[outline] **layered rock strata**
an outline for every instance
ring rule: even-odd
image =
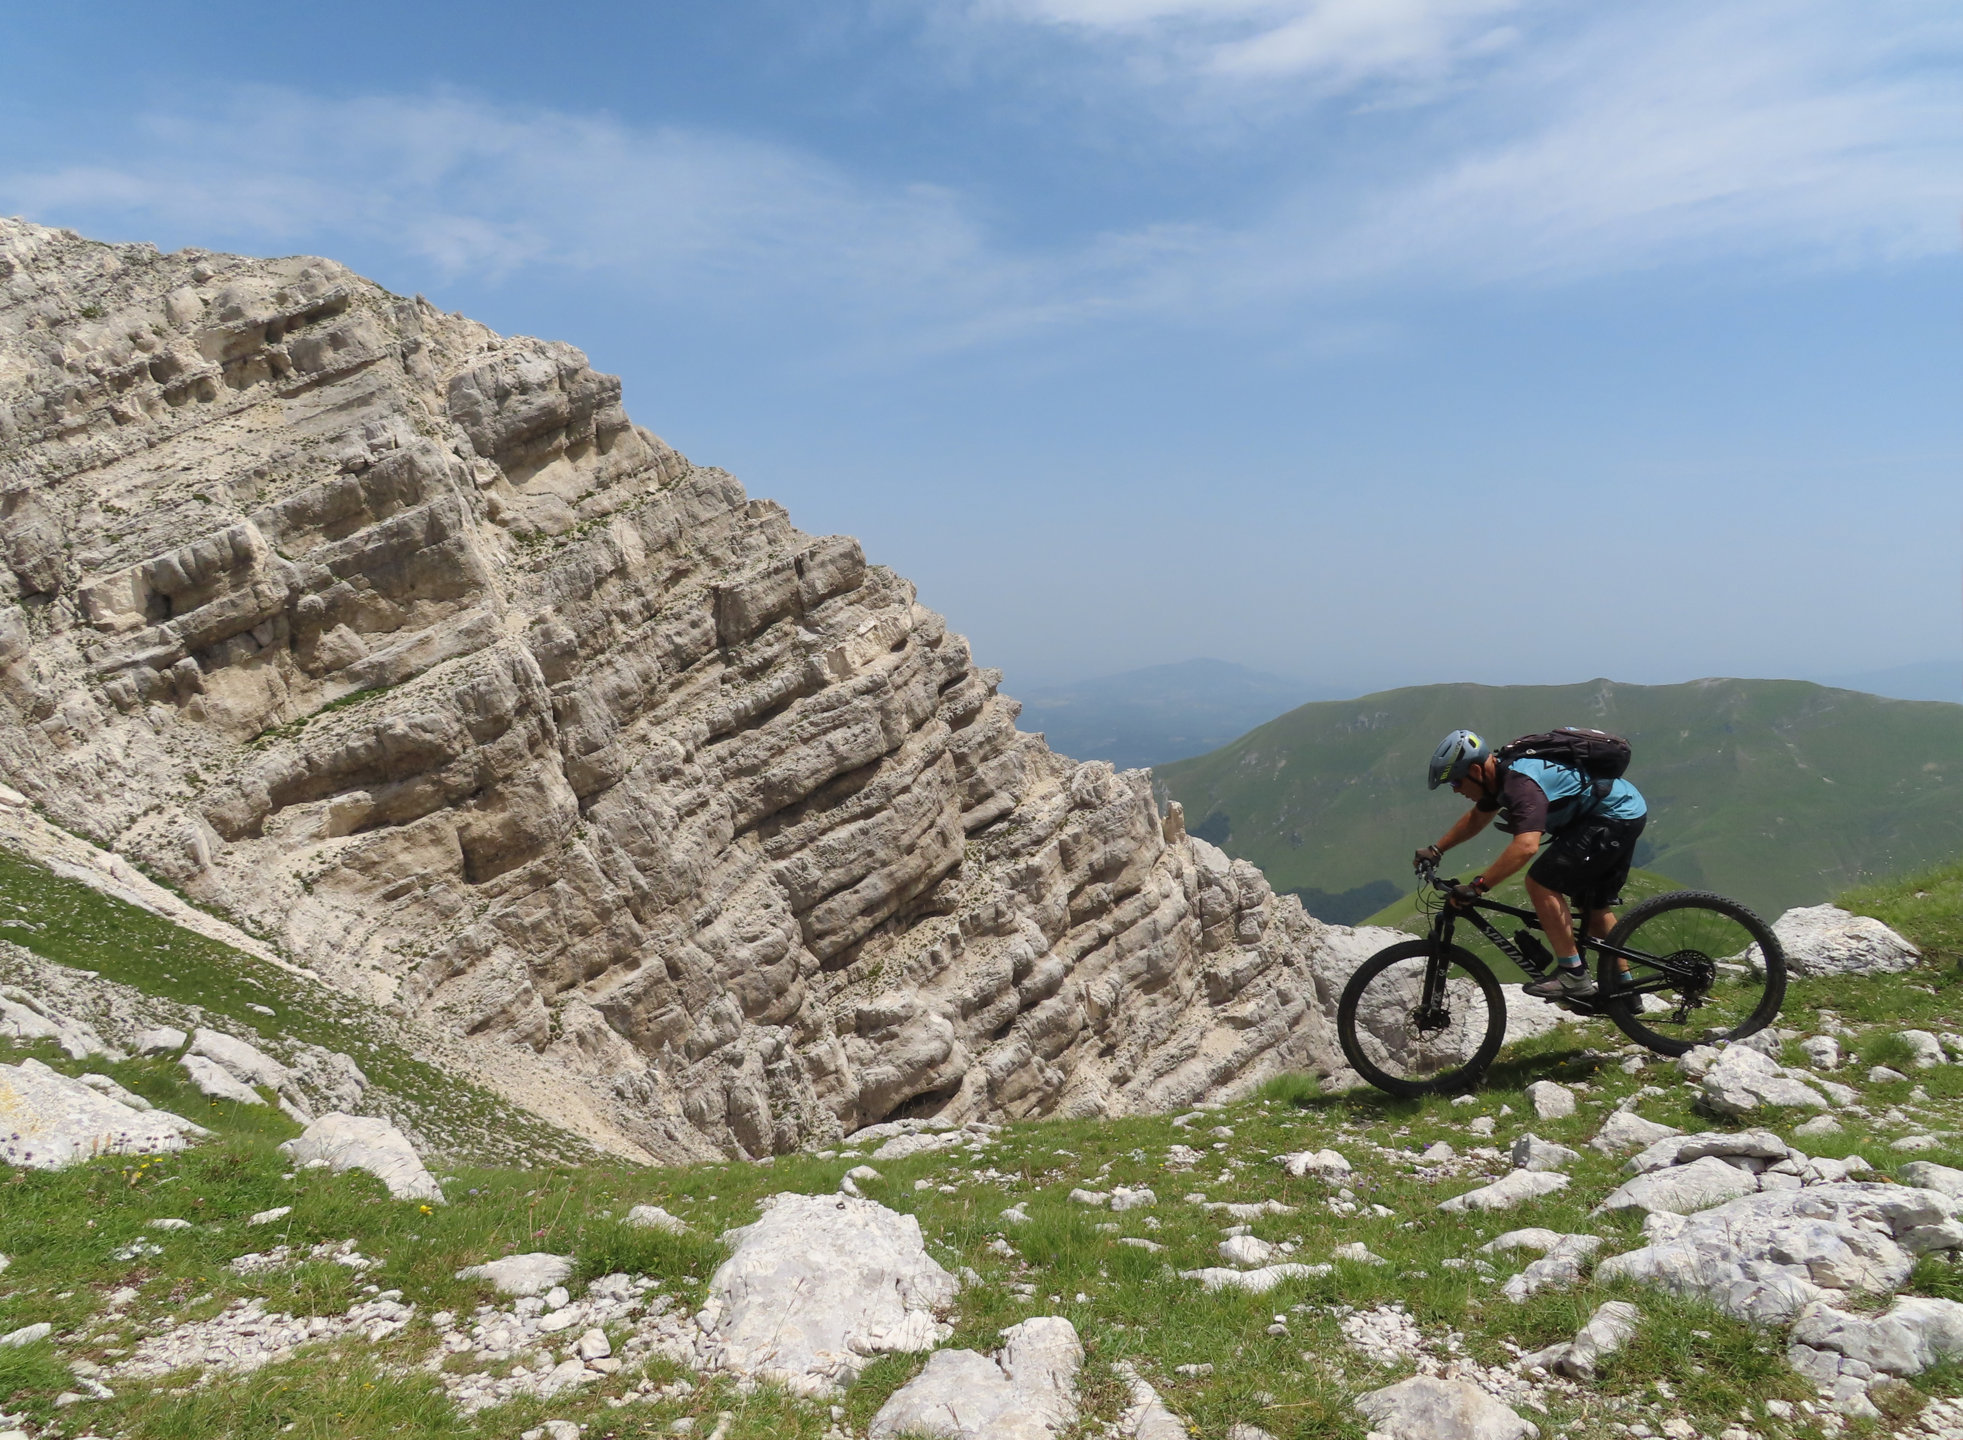
[[[1222,1094],[1282,1068],[1332,1068],[1331,990],[1365,943],[1322,926],[1156,808],[1145,775],[1067,761],[1013,726],[1018,708],[909,585],[844,537],[809,537],[723,472],[695,466],[623,413],[618,384],[564,344],[506,337],[316,259],[263,260],[98,243],[17,221],[0,224],[0,774],[49,816],[230,915],[340,985],[477,1042],[486,1059],[521,1046],[589,1089],[628,1152],[769,1154],[901,1114],[966,1118],[1146,1110]]]

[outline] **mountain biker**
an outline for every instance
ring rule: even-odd
[[[1585,910],[1587,934],[1595,939],[1608,934],[1647,814],[1646,802],[1633,785],[1618,777],[1601,793],[1597,782],[1578,769],[1541,759],[1521,758],[1503,765],[1489,745],[1471,730],[1457,729],[1439,745],[1428,766],[1428,789],[1446,785],[1474,804],[1435,845],[1416,851],[1413,865],[1436,864],[1442,853],[1476,836],[1498,819],[1500,829],[1513,835],[1510,845],[1479,875],[1453,892],[1452,903],[1461,905],[1489,891],[1532,862],[1524,884],[1558,965],[1552,977],[1524,987],[1526,994],[1552,999],[1586,999],[1599,988],[1580,958],[1569,913],[1569,895]]]

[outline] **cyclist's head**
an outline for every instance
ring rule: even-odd
[[[1449,733],[1436,749],[1428,767],[1428,788],[1435,790],[1446,785],[1456,785],[1474,765],[1488,758],[1494,752],[1480,736],[1468,729],[1459,729]]]

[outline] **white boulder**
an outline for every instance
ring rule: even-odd
[[[30,1058],[13,1067],[0,1065],[0,1162],[25,1168],[56,1169],[106,1154],[142,1155],[182,1151],[190,1140],[210,1132],[184,1118],[163,1110],[138,1111]]]
[[[183,1030],[175,1027],[163,1026],[144,1030],[134,1038],[133,1047],[136,1054],[146,1056],[165,1054],[174,1054],[184,1048],[189,1038]]]
[[[1910,1047],[1912,1063],[1918,1068],[1930,1068],[1948,1063],[1943,1045],[1934,1033],[1918,1029],[1900,1031],[1897,1036]]]
[[[107,1046],[90,1026],[61,1014],[29,992],[10,986],[0,986],[0,1037],[22,1043],[44,1040],[52,1041],[73,1059],[80,1060],[99,1055],[120,1061],[123,1055]]]
[[[358,1168],[379,1177],[395,1198],[443,1203],[444,1195],[406,1135],[385,1119],[329,1113],[309,1124],[302,1135],[279,1146],[280,1151],[302,1166],[320,1163],[337,1172]]]
[[[277,1090],[290,1084],[294,1078],[292,1070],[249,1043],[218,1031],[200,1027],[193,1034],[189,1055],[204,1057],[214,1061],[237,1078],[249,1084]]]
[[[1542,1080],[1527,1085],[1525,1093],[1537,1116],[1543,1120],[1563,1118],[1575,1113],[1576,1103],[1574,1092],[1568,1088],[1555,1082]]]
[[[1326,1180],[1337,1181],[1347,1179],[1352,1172],[1352,1165],[1342,1154],[1332,1149],[1286,1153],[1278,1156],[1277,1160],[1292,1177],[1315,1176]]]
[[[1354,1404],[1370,1423],[1371,1430],[1389,1440],[1532,1440],[1540,1434],[1539,1428],[1478,1387],[1464,1381],[1418,1375],[1357,1397]]]
[[[1805,1306],[1796,1317],[1789,1337],[1792,1344],[1835,1354],[1844,1362],[1852,1359],[1873,1370],[1900,1376],[1917,1375],[1940,1361],[1963,1358],[1963,1304],[1948,1299],[1914,1296],[1900,1298],[1884,1313],[1871,1316],[1851,1314],[1820,1302]]]
[[[1928,1161],[1914,1161],[1903,1165],[1895,1172],[1902,1184],[1936,1191],[1953,1199],[1963,1200],[1963,1170]]]
[[[1609,1117],[1595,1137],[1588,1142],[1590,1147],[1604,1153],[1636,1146],[1647,1146],[1659,1140],[1682,1133],[1676,1128],[1646,1119],[1629,1110],[1618,1110]]]
[[[1837,1303],[1853,1293],[1888,1291],[1905,1282],[1915,1259],[1897,1239],[1915,1230],[1948,1221],[1957,1202],[1934,1191],[1874,1183],[1850,1182],[1746,1195],[1687,1217],[1654,1213],[1645,1224],[1646,1246],[1605,1260],[1597,1268],[1596,1279],[1630,1278],[1708,1301],[1742,1319],[1762,1324],[1783,1323],[1810,1302]]]
[[[1511,1148],[1511,1159],[1516,1168],[1531,1171],[1562,1171],[1580,1157],[1577,1152],[1567,1147],[1539,1138],[1530,1132],[1518,1138]]]
[[[486,1280],[502,1294],[518,1296],[535,1296],[544,1294],[570,1277],[573,1266],[572,1257],[539,1252],[507,1256],[457,1271],[454,1278]]]
[[[1800,1048],[1807,1057],[1808,1063],[1819,1069],[1835,1069],[1842,1063],[1843,1055],[1837,1038],[1831,1035],[1814,1035],[1800,1042]]]
[[[1737,1116],[1750,1113],[1765,1105],[1825,1109],[1830,1105],[1826,1097],[1760,1051],[1738,1044],[1725,1048],[1702,1076],[1702,1102],[1717,1114]]]
[[[1515,1170],[1498,1181],[1444,1201],[1438,1207],[1441,1211],[1452,1213],[1508,1209],[1530,1200],[1541,1198],[1565,1188],[1570,1182],[1569,1177],[1560,1173],[1524,1170]]]
[[[634,1227],[656,1229],[678,1235],[687,1233],[689,1228],[685,1222],[658,1206],[638,1203],[630,1209],[625,1217],[624,1223]],[[858,1167],[865,1170],[871,1167]]]
[[[870,1201],[839,1195],[812,1196],[784,1193],[767,1198],[760,1219],[723,1237],[734,1249],[712,1278],[709,1296],[696,1321],[704,1334],[697,1350],[704,1369],[727,1371],[779,1384],[803,1395],[829,1394],[852,1381],[871,1357],[885,1352],[930,1350],[952,1332],[937,1316],[954,1302],[958,1282],[925,1252],[918,1220]]]
[[[1251,1235],[1236,1235],[1223,1240],[1217,1247],[1219,1255],[1230,1264],[1246,1268],[1258,1267],[1266,1264],[1274,1255],[1276,1248],[1274,1244]]]
[[[1759,1181],[1751,1171],[1731,1164],[1719,1157],[1706,1156],[1684,1165],[1676,1165],[1639,1175],[1611,1192],[1597,1208],[1597,1213],[1626,1209],[1686,1214],[1724,1203],[1759,1190]]]
[[[188,1054],[178,1061],[199,1091],[210,1098],[242,1104],[263,1105],[267,1103],[259,1093],[220,1064],[205,1056]]]
[[[1920,957],[1919,950],[1883,923],[1869,917],[1854,915],[1830,904],[1787,910],[1771,927],[1785,953],[1788,974],[1799,977],[1892,972],[1911,969]],[[1757,945],[1747,950],[1748,964],[1760,964]]]
[[[1071,1428],[1077,1420],[1076,1379],[1085,1355],[1073,1324],[1063,1317],[1035,1317],[1001,1331],[1004,1345],[994,1358],[969,1350],[940,1350],[931,1355],[923,1372],[891,1396],[872,1419],[867,1440],[887,1440],[901,1436],[931,1436],[957,1440],[1047,1440]]]
[[[1285,1280],[1331,1274],[1334,1267],[1328,1263],[1306,1264],[1289,1262],[1269,1265],[1250,1270],[1239,1270],[1222,1267],[1211,1267],[1179,1272],[1181,1278],[1199,1281],[1205,1290],[1213,1292],[1225,1289],[1240,1289],[1253,1294],[1263,1294]]]

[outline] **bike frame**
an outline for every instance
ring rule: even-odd
[[[1420,1012],[1422,1016],[1442,1015],[1447,964],[1446,955],[1456,924],[1463,918],[1536,982],[1547,977],[1554,967],[1533,961],[1479,912],[1502,914],[1522,922],[1529,930],[1546,933],[1536,912],[1482,897],[1460,904],[1444,901],[1433,917],[1430,936],[1435,945],[1428,961]],[[1585,916],[1575,911],[1573,928],[1579,951],[1592,950],[1624,960],[1631,967],[1615,991],[1615,999],[1671,991],[1681,996],[1679,1014],[1697,1004],[1710,979],[1696,968],[1678,963],[1675,959],[1632,950],[1586,935]],[[1459,886],[1456,880],[1439,880],[1433,872],[1423,877],[1433,889],[1449,892]],[[1650,974],[1636,979],[1638,965]]]

